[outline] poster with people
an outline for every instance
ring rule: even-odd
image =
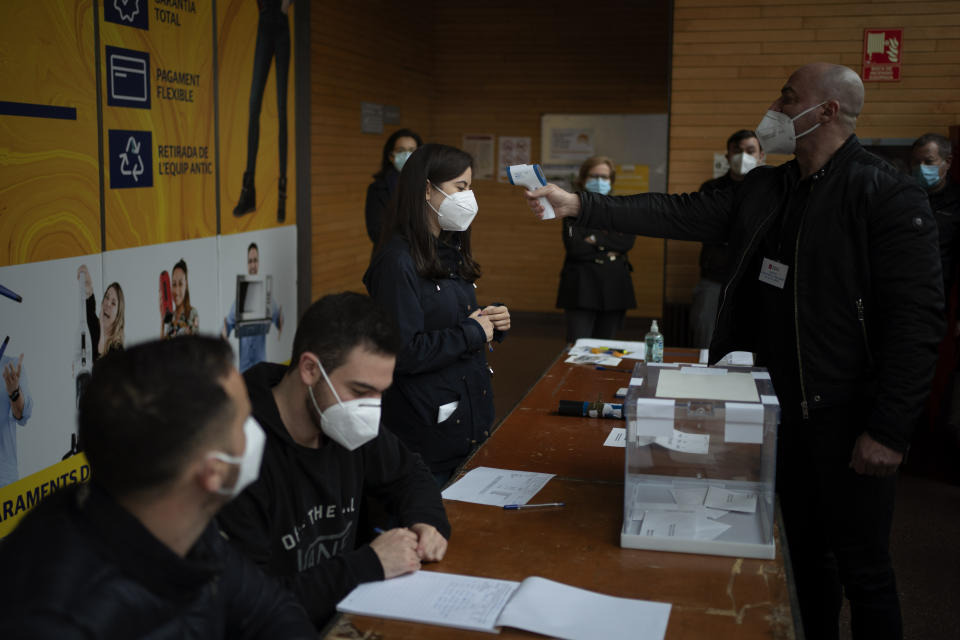
[[[78,402],[98,360],[143,341],[201,333],[230,339],[241,367],[266,359],[281,360],[289,355],[296,318],[296,230],[294,168],[293,7],[287,0],[152,3],[147,1],[44,3],[12,0],[0,4],[0,33],[10,54],[0,60],[5,95],[0,104],[0,130],[7,152],[0,157],[0,188],[5,194],[0,229],[0,371],[4,393],[0,395],[0,539],[44,497],[72,483],[88,480],[90,472],[75,431]]]

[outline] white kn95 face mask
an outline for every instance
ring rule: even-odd
[[[374,438],[378,435],[381,412],[381,398],[359,398],[342,402],[319,360],[315,359],[322,375],[334,396],[336,403],[324,410],[319,409],[312,386],[308,386],[308,393],[321,422],[321,429],[326,436],[348,450],[353,451]]]
[[[757,136],[765,152],[780,154],[793,154],[795,150],[796,140],[812,132],[820,126],[819,122],[800,134],[796,134],[794,122],[801,117],[827,103],[824,101],[805,110],[793,118],[781,112],[768,110],[756,129]]]
[[[478,211],[478,206],[473,190],[460,191],[452,194],[447,194],[431,183],[431,186],[445,197],[438,210],[427,200],[427,204],[438,214],[438,221],[441,229],[449,231],[464,231],[468,229]]]

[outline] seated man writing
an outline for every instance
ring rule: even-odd
[[[335,604],[360,583],[394,577],[420,569],[421,562],[442,560],[450,531],[437,484],[419,457],[408,450],[388,429],[379,429],[381,393],[391,384],[399,339],[394,325],[369,297],[354,293],[343,293],[318,299],[305,313],[296,331],[289,367],[263,362],[244,373],[255,415],[264,427],[268,438],[259,479],[217,517],[222,528],[237,545],[269,574],[277,576],[296,594],[316,624],[322,625],[333,615]],[[370,532],[357,532],[360,507],[371,496],[386,506],[400,526],[379,534],[369,545],[357,546],[357,540]]]
[[[243,379],[233,365],[230,345],[220,340],[189,336],[173,341],[152,342],[108,355],[98,362],[79,406],[79,438],[91,465],[91,482],[64,489],[45,499],[0,545],[0,619],[5,621],[4,638],[205,638],[312,638],[316,634],[302,607],[288,593],[224,540],[211,521],[216,511],[255,478],[263,450],[263,431],[252,417]]]

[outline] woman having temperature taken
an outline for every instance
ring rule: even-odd
[[[503,305],[478,306],[475,291],[481,268],[473,259],[470,247],[470,226],[479,209],[471,187],[473,157],[460,150],[446,145],[425,144],[409,157],[399,177],[396,208],[388,213],[383,236],[363,280],[369,292],[396,319],[404,345],[397,358],[393,385],[384,393],[382,401],[383,424],[397,434],[410,448],[421,454],[442,486],[468,454],[488,437],[494,418],[491,376],[485,354],[492,341],[500,341],[510,326],[509,310]]]

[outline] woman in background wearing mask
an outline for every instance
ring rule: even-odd
[[[365,216],[367,233],[374,247],[380,239],[382,224],[395,193],[399,174],[410,154],[423,144],[421,137],[410,129],[400,129],[389,137],[383,147],[380,171],[373,175],[374,180],[367,189],[365,209]]]
[[[635,236],[626,234],[576,227],[572,218],[564,218],[562,232],[566,255],[561,275],[556,306],[565,310],[568,343],[581,338],[613,338],[622,326],[626,310],[637,307],[630,274],[632,270],[626,253],[634,246]],[[616,175],[612,159],[605,156],[595,156],[586,160],[581,167],[576,185],[577,189],[607,195],[612,191]]]
[[[478,207],[472,190],[472,157],[450,145],[426,144],[412,154],[399,178],[396,209],[386,218],[384,232],[363,280],[370,294],[397,322],[403,346],[397,358],[393,385],[382,395],[383,424],[423,457],[442,486],[472,450],[488,437],[495,418],[490,373],[485,353],[492,340],[500,341],[511,325],[507,307],[494,304],[481,309],[474,294],[481,267],[473,259],[470,247],[470,227]]]

